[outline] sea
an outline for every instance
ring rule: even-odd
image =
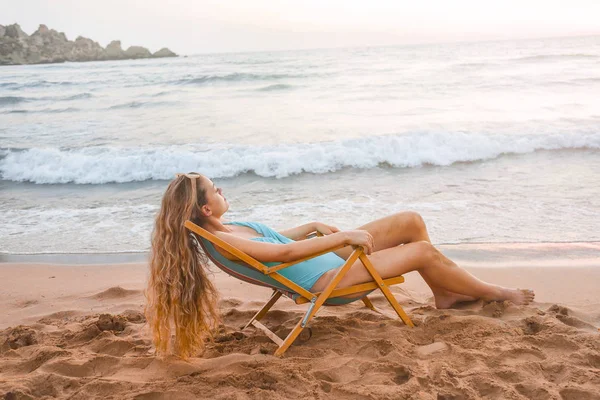
[[[196,171],[211,177],[231,203],[226,219],[259,221],[278,229],[318,220],[348,230],[390,214],[410,210],[421,213],[435,245],[591,243],[600,241],[600,36],[507,41],[191,55],[178,58],[0,67],[0,255],[147,253],[154,221],[165,188],[176,173]]]

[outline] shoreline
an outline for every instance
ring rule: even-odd
[[[461,265],[466,265],[472,267],[482,266],[487,267],[509,267],[518,263],[534,266],[559,267],[569,266],[592,267],[600,267],[600,242],[591,241],[589,242],[547,242],[471,243],[444,244],[434,245],[448,257]],[[126,251],[117,252],[82,253],[78,252],[66,253],[62,252],[50,253],[28,254],[0,253],[0,265],[9,263],[40,264],[90,265],[103,264],[123,264],[148,262],[150,251]]]

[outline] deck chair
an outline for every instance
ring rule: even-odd
[[[273,293],[267,303],[240,329],[244,329],[251,325],[261,330],[274,342],[279,346],[274,355],[281,357],[323,305],[340,305],[349,303],[360,299],[367,308],[391,318],[396,318],[376,309],[366,295],[359,295],[365,292],[369,293],[377,289],[381,291],[396,313],[407,326],[414,327],[413,323],[394,297],[390,291],[389,286],[404,282],[404,278],[399,276],[383,280],[376,270],[361,247],[355,247],[348,259],[339,269],[336,275],[323,291],[312,293],[281,275],[278,271],[301,262],[344,247],[344,245],[329,249],[298,260],[269,267],[192,222],[188,220],[184,223],[186,228],[197,235],[199,245],[214,264],[229,275],[252,284],[273,288]],[[282,339],[260,322],[274,304],[279,300],[282,295],[290,298],[297,304],[309,303],[306,313],[286,337]],[[372,282],[336,289],[338,284],[356,260],[360,260],[373,278]],[[225,257],[216,250],[216,246],[235,257],[238,261],[233,261]],[[360,294],[353,298],[351,294]]]

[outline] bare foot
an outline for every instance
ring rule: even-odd
[[[434,294],[435,300],[435,304],[437,309],[446,309],[451,308],[454,304],[462,302],[474,301],[478,299],[474,297],[447,291],[439,292]]]
[[[526,305],[530,304],[533,300],[536,294],[532,290],[528,289],[512,289],[504,288],[504,300],[508,300],[512,302],[517,305]]]

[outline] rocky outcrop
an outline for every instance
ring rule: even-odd
[[[106,47],[105,52],[106,55],[109,59],[114,60],[124,59],[125,57],[125,53],[122,48],[121,46],[121,42],[116,40],[111,42],[110,42],[108,46]]]
[[[18,24],[14,24],[6,27],[5,34],[5,36],[16,39],[25,39],[28,37],[26,33],[22,30]]]
[[[178,56],[165,47],[153,54],[146,48],[139,46],[131,46],[125,51],[121,48],[121,41],[112,41],[105,49],[93,40],[79,36],[75,41],[69,41],[64,33],[49,28],[45,25],[40,25],[37,31],[29,37],[17,24],[5,26],[0,25],[0,65],[10,65],[31,64],[90,61],[172,57]]]
[[[143,47],[139,46],[130,46],[125,52],[126,58],[134,59],[141,58],[148,58],[152,57],[152,53],[147,49]]]
[[[156,58],[169,57],[177,57],[177,55],[173,52],[167,48],[163,48],[152,54],[154,55],[151,55]]]

